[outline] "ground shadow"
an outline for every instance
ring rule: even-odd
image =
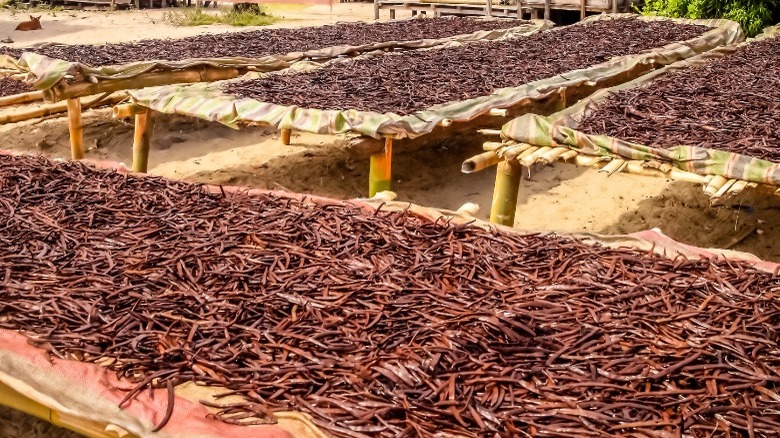
[[[737,196],[722,200],[718,205],[710,206],[710,197],[703,192],[701,185],[673,181],[661,195],[642,200],[636,209],[622,215],[618,221],[600,231],[607,234],[622,234],[640,231],[656,227],[675,240],[697,246],[730,249],[752,253],[766,260],[780,261],[780,198],[772,193],[764,190],[748,190]]]

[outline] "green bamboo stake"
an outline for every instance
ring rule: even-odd
[[[369,185],[369,197],[372,197],[376,194],[382,191],[390,190],[391,186],[391,173],[392,151],[392,138],[386,137],[384,151],[378,154],[374,154],[370,158]]]
[[[521,167],[513,165],[504,160],[497,164],[496,178],[491,209],[490,222],[503,225],[510,226],[514,225],[515,214],[521,177]]]

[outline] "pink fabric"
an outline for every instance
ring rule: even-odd
[[[744,262],[759,270],[777,275],[780,271],[780,263],[767,261],[763,261],[750,254],[726,250],[720,251],[713,249],[706,249],[682,243],[671,238],[656,230],[648,230],[630,234],[629,236],[651,243],[657,248],[662,248],[668,253],[679,253],[687,255],[693,255],[708,259],[724,259]]]
[[[49,358],[44,350],[29,345],[26,337],[17,332],[0,329],[0,349],[10,352],[33,368],[39,376],[53,375],[72,383],[70,387],[85,394],[97,395],[101,401],[117,405],[127,393],[124,389],[131,389],[134,385],[127,382],[118,381],[114,373],[99,365]],[[265,426],[258,428],[251,428],[233,425],[205,417],[210,413],[203,406],[177,396],[175,400],[173,413],[167,425],[159,432],[159,436],[184,437],[192,436],[222,438],[293,438],[289,433],[275,426]],[[166,411],[168,398],[166,389],[156,389],[153,400],[148,390],[141,391],[135,399],[126,405],[124,410],[136,417],[146,420],[148,424],[155,425],[161,421]]]

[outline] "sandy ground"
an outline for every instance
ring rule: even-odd
[[[609,177],[596,171],[563,164],[535,169],[522,183],[515,226],[522,229],[571,233],[581,232],[626,233],[657,227],[675,239],[700,246],[730,248],[754,253],[763,258],[780,261],[780,197],[751,192],[713,207],[699,186],[656,178],[617,174]],[[295,133],[292,146],[280,145],[277,133],[261,128],[238,130],[190,119],[163,117],[157,120],[149,165],[151,174],[211,183],[285,189],[342,198],[367,196],[368,159],[351,157],[343,148],[346,138]],[[478,203],[482,219],[488,217],[495,171],[491,170],[469,175],[460,173],[461,161],[481,151],[481,139],[445,139],[429,149],[396,153],[393,164],[393,188],[399,199],[453,210],[467,202]],[[19,46],[43,42],[97,43],[156,37],[179,37],[201,33],[243,30],[219,25],[183,28],[170,26],[162,21],[165,10],[101,12],[79,11],[43,12],[44,31],[22,33],[11,30],[28,14],[0,12],[0,38],[11,36]],[[66,159],[69,155],[67,125],[62,117],[0,126],[0,147]],[[111,119],[107,109],[85,112],[85,137],[89,156],[131,162],[132,126]],[[273,26],[300,26],[373,18],[371,4],[347,3],[332,6],[271,6],[271,12],[284,18]],[[47,429],[33,419],[16,417],[0,409],[0,437],[73,436]]]
[[[192,27],[178,27],[168,24],[165,19],[165,15],[182,8],[146,10],[121,10],[113,11],[92,9],[94,10],[72,10],[50,11],[43,10],[31,13],[35,16],[42,15],[43,30],[24,32],[14,30],[20,21],[28,20],[30,13],[23,11],[0,10],[0,40],[9,37],[15,41],[8,46],[21,47],[48,42],[93,44],[118,42],[154,38],[177,38],[207,33],[233,32],[253,29],[249,27],[234,27],[220,24]],[[339,3],[331,5],[269,4],[265,6],[269,13],[277,17],[278,21],[267,27],[293,27],[328,24],[343,21],[373,20],[373,5],[365,3]],[[403,18],[412,14],[398,11],[397,18]],[[382,11],[381,19],[389,19],[388,11]],[[215,12],[210,8],[205,10]]]

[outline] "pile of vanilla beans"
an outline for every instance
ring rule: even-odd
[[[97,45],[48,45],[44,47],[20,49],[12,48],[0,48],[0,53],[19,57],[25,50],[53,58],[95,66],[104,66],[154,60],[177,61],[200,58],[256,58],[271,55],[282,55],[344,45],[353,46],[396,41],[413,41],[423,39],[437,39],[483,31],[507,29],[530,23],[522,20],[441,17],[373,23],[359,22],[343,22],[331,25],[311,27],[265,29],[251,31],[213,34],[204,34],[178,39],[151,39],[132,42]]]
[[[11,78],[0,78],[0,97],[14,95],[34,91],[34,88],[31,87],[24,82]]]
[[[658,49],[670,43],[698,37],[710,28],[702,26],[676,23],[669,21],[646,21],[630,18],[622,18],[566,27],[501,41],[485,41],[454,47],[371,56],[344,62],[336,62],[320,69],[292,74],[271,75],[265,78],[228,83],[225,92],[281,105],[292,105],[308,108],[342,110],[352,109],[382,113],[389,112],[405,115],[441,104],[462,101],[490,94],[498,89],[517,86],[601,63],[618,56],[636,54],[649,49]]]
[[[346,203],[317,203],[275,195],[248,195],[165,179],[94,170],[75,162],[53,164],[43,158],[0,156],[0,327],[23,331],[56,357],[106,364],[121,377],[139,383],[128,399],[151,384],[167,388],[188,381],[227,388],[245,399],[216,409],[218,418],[234,424],[274,423],[274,411],[295,410],[309,413],[320,427],[335,436],[378,436],[454,434],[469,436],[768,436],[780,430],[780,279],[741,263],[662,257],[629,249],[612,249],[552,235],[515,234],[424,219],[410,212],[378,211]]]
[[[780,120],[780,87],[777,79],[780,75],[780,38],[771,38],[741,46],[732,53],[704,64],[674,71],[658,77],[646,85],[620,91],[594,107],[580,123],[578,129],[586,133],[610,135],[625,140],[656,147],[667,148],[681,145],[711,148],[780,162],[780,134],[776,128]]]

